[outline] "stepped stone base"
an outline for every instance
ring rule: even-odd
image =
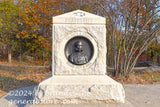
[[[100,75],[86,76],[52,76],[50,75],[37,86],[34,91],[34,100],[36,103],[47,104],[77,104],[96,103],[124,103],[125,101],[125,93],[123,88],[121,84],[115,81],[109,77],[105,75],[99,76]]]

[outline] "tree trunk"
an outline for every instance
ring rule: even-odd
[[[158,54],[157,57],[157,63],[160,63],[160,56]]]
[[[147,54],[147,61],[150,61],[150,56],[151,55]]]
[[[22,48],[20,46],[20,64],[22,61]],[[22,46],[22,45],[21,44],[21,46]]]
[[[43,67],[45,64],[45,52],[43,50]]]
[[[9,47],[8,52],[8,62],[11,63],[11,57],[12,59],[11,50]]]
[[[23,59],[23,55],[22,46],[23,46],[22,43],[22,39],[20,37],[20,46],[21,44],[20,49],[20,62],[21,64]]]

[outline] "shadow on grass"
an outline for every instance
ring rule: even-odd
[[[39,83],[32,80],[26,79],[22,80],[18,80],[15,78],[8,77],[2,76],[0,76],[0,89],[6,92],[9,92],[11,90],[23,87],[36,85]]]
[[[23,107],[27,104],[31,104],[33,103],[33,99],[32,97],[34,86],[32,85],[37,85],[38,83],[34,81],[27,79],[22,80],[18,80],[15,78],[0,76],[0,89],[8,93],[5,97],[6,100],[8,100],[8,105],[5,106],[8,106],[15,105],[19,107]],[[27,86],[31,86],[32,87],[27,87]]]
[[[32,105],[34,103],[33,96],[34,93],[33,93],[35,86],[31,86],[29,87],[25,87],[10,91],[10,93],[5,96],[5,99],[8,100],[8,104],[5,105],[8,106],[13,106],[14,107],[16,105],[18,107],[25,107],[27,104]]]

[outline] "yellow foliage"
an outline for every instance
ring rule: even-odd
[[[16,38],[19,39],[20,37],[19,33],[18,35],[17,33]]]

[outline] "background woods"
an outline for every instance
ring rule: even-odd
[[[159,37],[160,33],[159,21],[160,19],[159,15],[160,7],[160,0],[0,0],[0,62],[7,62],[11,63],[16,61],[22,63],[26,62],[32,64],[45,65],[49,65],[51,55],[52,17],[63,13],[78,9],[81,9],[101,16],[106,17],[106,25],[107,33],[106,37],[107,47],[107,65],[114,68],[114,75],[117,76],[121,74],[126,75],[132,72],[134,67],[138,61],[143,60],[148,60],[156,62],[160,62],[160,42],[158,42]],[[145,54],[147,57],[142,58]]]
[[[158,14],[160,10],[159,7],[159,1],[157,0],[126,0],[118,1],[120,0],[115,0],[109,1],[103,0],[103,2],[99,1],[98,0],[98,4],[102,7],[107,20],[107,27],[106,25],[107,33],[108,53],[107,55],[108,59],[108,65],[112,65],[114,68],[114,75],[116,76],[120,74],[125,75],[126,75],[133,71],[134,66],[135,66],[138,59],[143,52],[147,50],[147,48],[154,39],[155,43],[152,44],[155,44],[157,40],[156,39],[157,36],[159,36],[158,33],[160,29],[159,28],[159,18]]]

